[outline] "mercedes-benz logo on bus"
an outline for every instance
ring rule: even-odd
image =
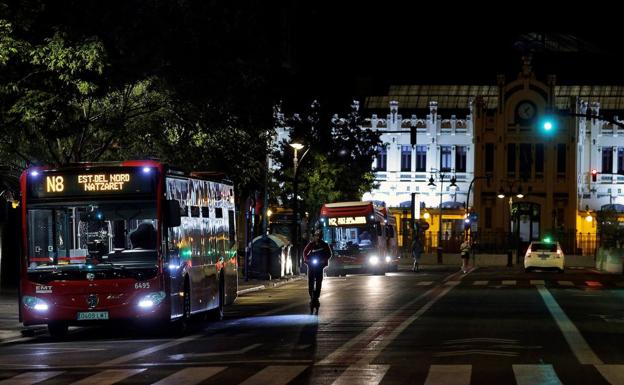
[[[90,309],[91,307],[91,309],[96,307],[99,301],[99,299],[97,295],[95,294],[90,294],[87,298],[87,304]]]
[[[95,274],[93,273],[88,273],[87,272],[86,277],[89,281],[93,281],[95,277]]]

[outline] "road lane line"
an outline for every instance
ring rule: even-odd
[[[488,285],[489,281],[483,280],[477,280],[479,281],[474,281],[473,284],[475,286],[483,286]]]
[[[581,364],[590,364],[599,365],[603,363],[593,351],[580,332],[558,304],[550,292],[543,285],[538,285],[537,288],[543,300],[552,316],[563,334],[571,349]]]
[[[446,282],[458,277],[461,279],[465,276],[459,271],[448,276],[440,283],[417,297],[408,302],[390,314],[378,321],[356,336],[345,343],[315,365],[328,365],[336,363],[344,363],[344,357],[346,354],[353,356],[353,352],[349,352],[353,347],[368,341],[367,346],[371,341],[375,341],[378,336],[383,333],[387,325],[388,321],[396,317],[407,308],[413,305],[424,298],[426,298],[436,291],[444,288],[446,293],[456,286],[443,286]]]
[[[268,366],[243,382],[239,385],[264,385],[268,384],[275,385],[285,385],[287,384],[305,370],[309,366]]]
[[[256,314],[252,317],[256,316],[256,317],[272,315],[274,314],[283,312],[283,311],[298,307],[307,307],[309,306],[308,302],[299,302],[287,304],[275,309]],[[333,296],[334,292],[330,292],[325,294],[321,294],[320,301],[324,300],[332,296]]]
[[[533,385],[537,384],[562,385],[562,384],[551,365],[512,365],[517,385]]]
[[[226,367],[192,367],[183,369],[151,385],[193,385],[201,382],[213,376],[226,369]]]
[[[557,281],[558,284],[562,286],[574,286],[574,283],[570,281]]]
[[[108,385],[116,383],[141,372],[145,371],[147,369],[112,369],[108,370],[105,370],[94,375],[90,376],[78,381],[71,384],[72,385]]]
[[[595,367],[605,379],[612,385],[624,385],[624,365],[594,365]]]
[[[357,384],[376,385],[380,383],[390,367],[389,365],[366,365],[362,366],[352,365],[343,372],[340,377],[333,382],[332,385],[348,385]]]
[[[59,375],[65,372],[63,371],[40,371],[38,372],[31,372],[23,373],[19,375],[0,381],[0,385],[29,385],[38,383]]]
[[[129,354],[116,358],[112,360],[106,361],[96,365],[97,367],[104,366],[112,366],[128,362],[135,359],[140,358],[153,353],[178,345],[195,340],[203,336],[202,334],[193,335],[181,338],[148,348]]]
[[[435,282],[431,281],[421,281],[423,282],[419,282],[415,285],[420,286],[428,286],[433,284]]]
[[[456,286],[446,286],[434,297],[431,299],[417,311],[405,320],[388,335],[384,337],[381,341],[372,341],[365,347],[366,352],[358,362],[359,365],[368,365],[413,322],[420,317],[427,311],[441,298]]]
[[[503,280],[502,283],[502,285],[516,285],[517,281],[515,280]]]
[[[470,385],[472,366],[470,365],[431,365],[426,379],[424,385]]]
[[[263,345],[260,343],[256,343],[241,349],[237,350],[203,353],[184,353],[180,354],[170,355],[169,358],[173,360],[182,360],[188,358],[204,358],[217,356],[234,355],[240,355],[252,350]]]
[[[545,281],[543,280],[530,280],[530,285],[545,285]]]

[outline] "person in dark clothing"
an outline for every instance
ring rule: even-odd
[[[323,275],[323,271],[332,255],[331,249],[327,243],[322,240],[322,230],[319,229],[314,232],[313,239],[305,246],[303,254],[304,262],[308,267],[308,278],[311,313],[315,307],[317,312],[320,305],[319,299],[322,285]]]
[[[154,227],[151,223],[144,222],[139,225],[130,235],[130,239],[133,248],[149,249],[151,250],[156,249],[157,239],[157,233]]]

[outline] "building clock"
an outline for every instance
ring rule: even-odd
[[[529,101],[522,101],[517,105],[516,110],[516,115],[518,119],[522,123],[530,123],[535,118],[537,110],[535,104]]]

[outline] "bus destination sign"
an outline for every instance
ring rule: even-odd
[[[366,224],[366,217],[364,216],[358,216],[354,217],[336,217],[328,218],[328,222],[329,226],[342,226],[355,225]]]
[[[106,195],[110,194],[139,193],[150,193],[154,192],[155,181],[154,176],[132,170],[123,169],[125,170],[117,172],[117,170],[94,172],[60,173],[44,173],[37,178],[33,178],[29,179],[31,197],[35,198],[52,197],[77,196],[87,196],[99,194]]]

